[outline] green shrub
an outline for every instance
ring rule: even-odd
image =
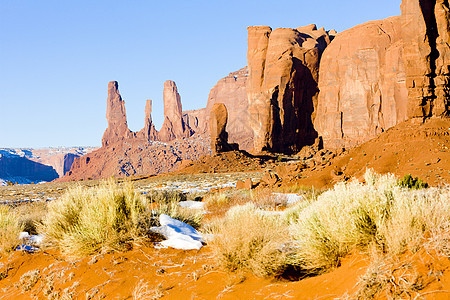
[[[70,189],[59,199],[49,204],[48,213],[39,229],[45,236],[47,240],[54,243],[61,249],[62,253],[71,256],[81,256],[103,251],[129,249],[133,242],[137,242],[146,236],[151,222],[151,217],[146,199],[137,194],[129,182],[121,186],[110,180],[95,187],[90,188],[79,186]]]
[[[406,174],[399,182],[400,186],[402,186],[411,189],[417,189],[428,188],[428,183],[424,182],[420,179],[418,177],[414,177],[410,174]]]

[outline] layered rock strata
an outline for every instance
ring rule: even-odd
[[[450,72],[449,68],[450,58],[450,10],[448,1],[444,0],[421,1],[413,0],[403,0],[401,5],[402,17],[402,37],[404,44],[404,54],[406,69],[406,84],[408,91],[408,117],[428,117],[433,116],[448,115],[450,103],[449,80]]]

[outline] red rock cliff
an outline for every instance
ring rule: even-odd
[[[248,27],[248,47],[247,58],[249,70],[249,76],[247,87],[250,123],[254,133],[254,150],[258,152],[264,150],[279,152],[292,152],[300,150],[302,146],[313,143],[317,135],[312,123],[314,116],[314,108],[317,101],[317,84],[319,64],[321,53],[330,41],[329,34],[322,29],[316,30],[315,25],[300,27],[298,29],[280,28],[273,30],[267,26]]]
[[[405,70],[403,60],[403,46],[400,17],[393,17],[385,20],[368,22],[350,29],[338,34],[324,52],[321,61],[319,75],[319,95],[315,123],[315,128],[323,138],[324,146],[333,148],[354,146],[375,137],[388,128],[392,127],[407,118],[406,106],[407,90],[405,84]]]

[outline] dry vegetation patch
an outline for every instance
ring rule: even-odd
[[[110,250],[122,250],[129,249],[133,243],[145,237],[151,220],[147,207],[146,199],[135,192],[130,183],[120,186],[112,181],[108,181],[96,187],[86,188],[79,186],[69,189],[62,198],[49,204],[48,211],[39,232],[45,234],[47,241],[56,244],[66,256],[82,256]]]
[[[214,236],[209,243],[219,262],[226,269],[232,271],[243,269],[249,270],[259,276],[274,276],[282,274],[285,269],[288,265],[288,258],[290,251],[286,245],[289,240],[289,235],[286,226],[283,226],[279,219],[272,216],[260,214],[253,204],[248,204],[243,206],[236,206],[229,210],[224,218],[209,225],[206,231]]]

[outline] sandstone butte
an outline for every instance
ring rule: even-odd
[[[205,108],[192,111],[182,112],[180,96],[174,82],[168,80],[164,85],[164,125],[158,133],[151,122],[151,101],[146,104],[146,121],[144,129],[136,133],[130,131],[127,126],[124,102],[119,94],[117,81],[108,84],[107,114],[108,126],[102,140],[103,147],[85,157],[76,159],[66,179],[78,179],[88,175],[85,171],[88,167],[96,171],[92,178],[116,175],[146,174],[174,169],[182,160],[195,159],[202,155],[210,153],[210,123],[211,111],[215,103],[223,103],[228,111],[227,131],[231,143],[239,143],[243,149],[259,153],[263,151],[286,153],[296,153],[305,146],[314,144],[320,136],[325,148],[332,149],[350,148],[364,143],[403,121],[414,118],[422,119],[449,116],[449,25],[449,8],[446,0],[431,1],[403,0],[401,4],[401,15],[381,20],[368,22],[339,33],[310,25],[293,29],[285,28],[272,29],[267,26],[248,27],[248,45],[247,58],[248,66],[222,79],[212,88]],[[186,149],[182,148],[171,151],[169,167],[151,168],[145,153],[158,142],[170,149],[174,149],[173,141],[181,141],[184,147],[198,145],[197,154],[183,155]],[[151,159],[161,165],[160,158],[155,154]],[[133,158],[124,152],[140,152]],[[111,162],[106,159],[112,156],[122,157]],[[89,158],[96,156],[95,165]]]

